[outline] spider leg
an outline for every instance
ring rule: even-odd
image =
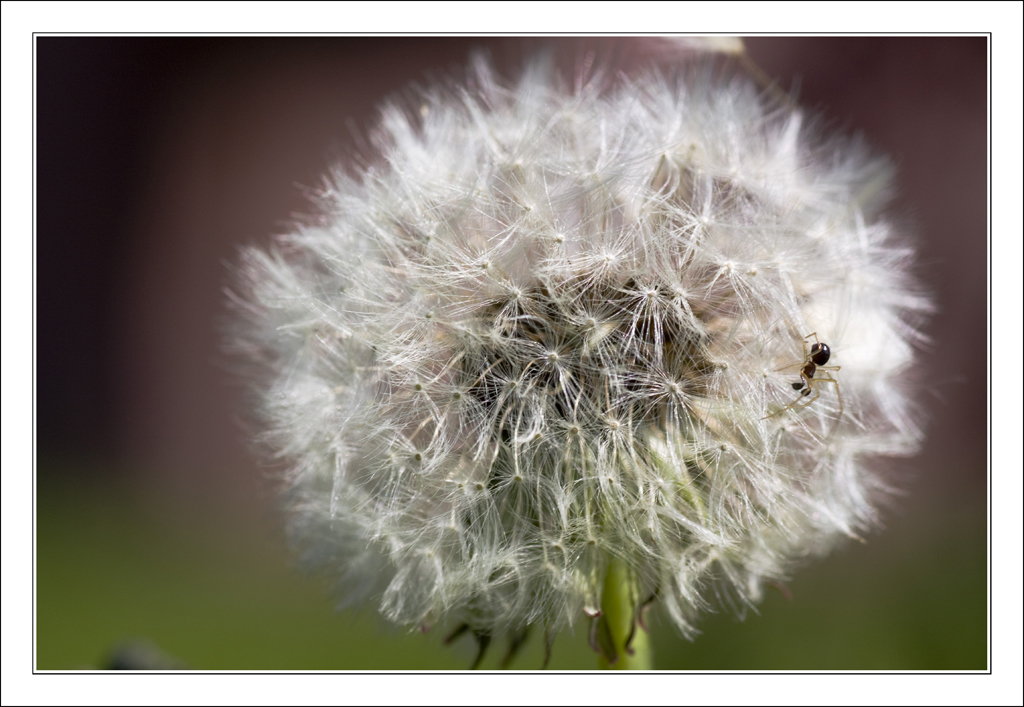
[[[838,383],[836,381],[836,392],[839,404],[839,410],[837,414],[836,421],[835,425],[832,432],[830,433],[829,438],[833,435],[838,428],[843,415],[844,408],[843,401]]]
[[[778,415],[786,411],[792,409],[800,400],[799,398],[785,407],[779,410],[759,419],[765,420]]]
[[[802,396],[795,401],[791,406],[800,409],[808,407],[820,397],[820,392],[815,385],[818,381],[815,380],[810,386],[811,393],[806,396]],[[801,398],[807,398],[802,403],[801,402]]]
[[[838,381],[826,373],[824,374],[827,376],[817,380],[816,383],[831,383],[835,385],[839,408],[833,428],[829,435],[829,440],[837,429],[841,420],[844,410],[844,406],[841,392],[841,388]],[[818,368],[819,371],[839,370],[840,367],[834,367]]]
[[[780,414],[797,406],[808,393],[806,391],[816,392],[813,388],[812,379],[808,377],[802,370],[800,376],[806,387],[804,389],[805,392],[801,393],[792,403],[781,409],[760,419],[765,420]],[[806,405],[799,405],[799,407],[803,407]],[[817,396],[816,394],[814,400]]]
[[[802,341],[803,355],[803,360],[775,369],[775,371],[780,371],[795,367],[806,365],[810,360],[806,338],[807,339],[814,335],[816,343],[818,342],[816,332],[806,335]],[[820,370],[833,370],[831,367],[823,368],[819,367]],[[836,366],[834,370],[838,370]]]

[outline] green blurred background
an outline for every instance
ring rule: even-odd
[[[485,44],[506,71],[543,43],[571,67],[587,48],[621,63],[679,61],[678,49],[661,40],[283,38],[39,37],[37,41],[37,314],[36,667],[45,671],[108,667],[119,646],[143,640],[190,669],[464,669],[472,662],[476,648],[468,636],[443,647],[443,635],[397,632],[367,613],[335,612],[328,588],[294,569],[283,543],[269,476],[244,447],[238,388],[219,347],[224,282],[239,244],[264,241],[295,214],[311,212],[305,192],[353,142],[346,121],[365,131],[380,100],[412,81],[463,63],[473,47]],[[982,38],[770,38],[748,40],[750,56],[787,89],[799,75],[801,100],[837,129],[857,130],[898,161],[901,191],[894,210],[919,235],[921,276],[935,294],[940,309],[927,328],[933,342],[917,370],[932,426],[920,456],[888,465],[906,493],[885,513],[886,528],[803,570],[788,585],[792,599],[775,590],[742,621],[727,611],[706,617],[695,642],[680,639],[668,622],[653,616],[656,668],[690,670],[985,670],[988,666],[985,251],[986,245],[986,41]],[[590,669],[597,665],[581,623],[575,633],[557,636],[550,669]],[[536,670],[544,656],[536,634],[510,667]],[[505,648],[495,642],[481,667],[496,668]]]
[[[120,483],[88,483],[55,473],[39,486],[37,597],[37,668],[46,670],[108,667],[117,646],[144,638],[190,669],[265,670],[467,669],[475,655],[475,645],[469,636],[443,647],[443,636],[391,630],[368,612],[334,611],[327,588],[293,570],[273,519],[223,515],[215,508],[172,506]],[[984,509],[947,507],[940,518],[902,517],[866,545],[851,544],[802,572],[788,585],[792,599],[771,588],[764,603],[742,621],[728,612],[710,616],[699,626],[704,633],[691,643],[679,637],[671,623],[652,616],[656,668],[688,670],[984,670],[987,666],[986,538]],[[557,636],[549,669],[578,670],[596,668],[597,658],[587,644],[585,622],[574,631]],[[531,637],[509,668],[539,670],[544,658],[539,634]],[[494,670],[504,656],[505,644],[493,642],[481,667]]]

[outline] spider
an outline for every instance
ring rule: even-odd
[[[844,407],[838,381],[827,372],[840,371],[841,366],[825,366],[831,355],[830,347],[825,343],[819,341],[816,332],[812,332],[804,337],[803,343],[804,355],[803,361],[797,364],[791,364],[775,370],[784,370],[796,366],[800,366],[799,374],[800,380],[791,384],[793,389],[801,391],[797,399],[785,407],[760,419],[771,418],[795,407],[804,409],[820,397],[819,384],[830,383],[835,385],[839,404],[839,410],[836,420],[836,427],[842,416]],[[816,342],[808,348],[807,340],[813,336]]]

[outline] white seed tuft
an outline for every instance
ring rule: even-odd
[[[596,82],[568,90],[538,62],[514,87],[504,86],[481,60],[464,90],[429,88],[408,112],[396,103],[384,108],[376,144],[380,160],[354,177],[337,172],[323,204],[324,223],[299,227],[271,250],[246,250],[236,302],[248,318],[236,341],[268,371],[259,388],[266,444],[290,468],[286,475],[291,537],[310,566],[334,572],[348,600],[375,599],[388,619],[417,626],[451,619],[492,634],[537,622],[565,627],[596,610],[609,557],[619,558],[636,577],[638,596],[657,596],[679,628],[690,634],[695,616],[725,589],[742,605],[757,602],[766,582],[784,579],[795,565],[872,526],[884,484],[869,468],[873,456],[910,454],[919,436],[901,377],[913,360],[911,343],[928,304],[906,275],[911,253],[881,216],[890,165],[854,140],[823,138],[794,107],[772,104],[752,83],[706,71],[674,78],[651,74],[600,89]],[[832,348],[837,385],[818,385],[813,403],[792,408],[804,344],[810,331]]]

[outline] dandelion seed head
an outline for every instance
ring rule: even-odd
[[[765,582],[785,579],[796,565],[873,526],[884,481],[871,470],[874,457],[913,453],[920,435],[901,377],[912,363],[919,322],[930,306],[907,274],[912,255],[883,216],[890,165],[856,140],[823,136],[798,108],[773,103],[744,78],[714,78],[710,71],[651,74],[566,88],[542,61],[531,64],[516,85],[502,83],[485,61],[477,60],[464,87],[429,87],[408,111],[398,101],[384,108],[374,141],[379,159],[358,173],[335,172],[320,208],[326,219],[298,227],[269,249],[245,250],[235,302],[244,315],[235,343],[264,366],[258,387],[265,445],[289,469],[283,476],[291,539],[309,566],[333,573],[348,602],[375,601],[385,617],[413,627],[454,620],[492,634],[539,622],[557,629],[596,613],[609,557],[622,561],[637,579],[639,596],[656,596],[680,630],[691,635],[697,615],[724,593],[740,606],[758,602]],[[828,385],[812,404],[788,410],[808,331],[832,347],[845,407]]]

